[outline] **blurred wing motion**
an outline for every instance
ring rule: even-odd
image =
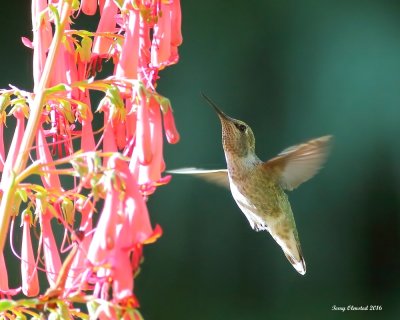
[[[228,173],[227,169],[209,170],[194,168],[181,168],[183,169],[169,170],[168,173],[177,174],[185,174],[197,176],[207,181],[224,187],[229,188],[229,182]]]
[[[282,187],[287,190],[292,190],[311,178],[319,171],[326,159],[329,152],[330,142],[333,136],[324,136],[295,146],[290,147],[281,152],[278,156],[264,163],[263,166],[266,170],[270,170],[279,174],[279,182]]]

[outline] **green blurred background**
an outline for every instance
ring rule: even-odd
[[[333,151],[324,169],[314,178],[289,194],[307,265],[307,275],[299,276],[286,259],[278,246],[266,232],[253,232],[228,191],[194,178],[176,176],[167,187],[161,187],[148,202],[154,224],[159,222],[165,233],[158,243],[145,247],[145,262],[135,285],[145,319],[396,319],[400,316],[400,1],[310,0],[182,1],[184,43],[180,50],[180,63],[162,72],[158,90],[172,100],[181,141],[178,145],[165,145],[165,158],[169,169],[192,166],[207,168],[223,168],[225,163],[221,142],[221,130],[218,118],[200,97],[201,90],[216,101],[227,114],[245,121],[252,127],[257,139],[257,154],[262,159],[269,159],[286,147],[320,135],[333,134],[335,138]],[[10,83],[31,89],[31,52],[20,43],[19,36],[30,36],[30,10],[28,1],[10,3],[2,7],[0,86],[4,88]],[[333,306],[343,307],[379,305],[383,311],[332,311]],[[10,11],[18,9],[22,11],[23,19]]]

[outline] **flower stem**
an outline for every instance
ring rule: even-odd
[[[55,34],[52,40],[46,62],[37,90],[33,103],[30,109],[30,114],[27,123],[26,129],[19,148],[20,151],[12,168],[12,174],[9,175],[13,181],[10,181],[5,189],[0,204],[0,252],[3,252],[5,242],[8,231],[10,218],[12,214],[14,198],[17,185],[15,182],[15,176],[25,169],[29,156],[29,152],[33,144],[40,121],[42,113],[42,109],[45,99],[45,91],[49,84],[51,72],[55,63],[55,58],[63,37],[65,27],[70,15],[72,0],[60,0],[59,4],[60,12],[60,19],[58,23],[56,22]],[[3,174],[3,178],[7,176]]]

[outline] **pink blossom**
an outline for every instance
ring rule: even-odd
[[[104,112],[104,123],[103,144],[103,152],[108,153],[113,152],[117,152],[118,150],[116,143],[116,140],[113,128],[112,127],[111,116],[109,111],[105,105]],[[103,162],[104,166],[107,166],[108,157],[105,157]]]
[[[25,117],[20,107],[13,113],[16,118],[16,127],[8,153],[4,166],[0,184],[0,189],[5,190],[6,185],[10,183],[9,178],[13,165],[15,162],[19,152],[19,148],[25,131]]]
[[[159,104],[153,99],[151,99],[148,108],[149,137],[150,142],[149,143],[151,147],[152,158],[150,163],[141,165],[139,171],[138,184],[145,184],[153,181],[155,182],[160,180],[163,169],[163,137],[162,132],[161,113]]]
[[[75,58],[75,50],[74,45],[71,38],[67,37],[65,41],[66,47],[65,45],[61,46],[57,52],[56,58],[58,62],[54,67],[51,72],[49,87],[54,86],[60,83],[65,83],[70,84],[78,80],[77,73],[77,66]]]
[[[137,153],[140,164],[144,165],[148,165],[152,161],[153,153],[152,155],[151,144],[150,126],[149,115],[149,108],[147,99],[144,97],[142,97],[137,107],[137,113],[136,136],[136,143],[135,150],[137,150]]]
[[[101,17],[96,32],[100,33],[103,32],[107,32],[114,33],[116,29],[116,17],[118,10],[117,6],[113,0],[105,0],[104,6],[100,6]],[[96,36],[94,40],[92,55],[93,58],[98,56],[102,58],[108,57],[110,54],[111,48],[114,42],[112,38],[101,36]]]
[[[40,176],[45,187],[49,189],[52,188],[61,191],[62,189],[60,181],[59,176],[53,172],[55,169],[54,165],[51,164],[53,161],[44,133],[43,129],[39,128],[37,135],[37,157],[46,165],[42,166],[44,174]]]
[[[183,40],[181,30],[181,10],[180,1],[178,0],[173,0],[172,2],[171,15],[172,13],[171,20],[171,45],[176,48],[181,45]]]
[[[127,249],[121,248],[117,248],[113,253],[113,274],[112,272],[113,280],[113,296],[116,301],[120,301],[128,298],[132,295],[134,276],[131,270],[130,258]]]
[[[93,15],[96,13],[97,5],[97,0],[81,0],[81,9],[84,14],[89,15]]]
[[[172,108],[169,106],[165,112],[163,117],[164,121],[164,127],[166,136],[169,143],[174,144],[180,141],[180,136],[176,128],[174,119],[172,111]]]
[[[33,35],[33,44],[34,48],[33,59],[33,72],[35,88],[39,83],[41,75],[43,71],[46,60],[46,55],[52,39],[52,29],[50,24],[49,17],[47,14],[41,17],[41,13],[47,9],[47,0],[32,0],[32,13]]]
[[[140,195],[138,187],[132,178],[126,162],[116,158],[111,158],[108,163],[110,169],[116,170],[120,174],[113,183],[111,180],[107,183],[109,196],[106,198],[103,211],[101,216],[89,250],[88,257],[93,265],[107,265],[110,267],[98,269],[97,277],[103,276],[112,277],[113,295],[114,299],[120,301],[132,296],[134,271],[133,266],[137,267],[138,253],[141,255],[141,245],[153,237],[154,233],[149,219],[149,215],[143,197]],[[131,263],[130,252],[134,251],[135,264]],[[124,193],[120,190],[123,185]],[[139,252],[135,251],[139,247]]]
[[[88,251],[88,258],[93,265],[98,265],[106,262],[106,259],[110,251],[114,248],[116,240],[117,226],[118,223],[121,218],[120,215],[122,213],[121,208],[121,197],[119,193],[119,189],[115,188],[114,184],[110,177],[106,181],[105,189],[106,187],[106,196],[103,209],[97,225],[97,227]],[[112,166],[113,159],[111,159],[110,161]]]
[[[176,48],[182,43],[182,37],[180,32],[181,16],[179,1],[174,1],[161,3],[161,11],[162,13],[154,27],[154,32],[151,50],[151,62],[152,66],[161,69],[166,66],[176,63],[179,59]]]
[[[42,248],[44,256],[45,267],[47,279],[52,288],[56,283],[58,274],[61,267],[61,261],[56,241],[55,241],[51,224],[52,214],[47,210],[44,212],[39,211],[39,216],[41,225],[42,233]],[[43,210],[40,204],[37,208],[37,210]]]
[[[87,266],[86,259],[87,261],[87,253],[89,249],[90,245],[92,241],[92,236],[90,233],[92,229],[92,216],[94,209],[92,202],[88,198],[86,201],[80,200],[77,201],[76,206],[77,210],[81,212],[81,221],[79,231],[84,233],[84,237],[79,243],[78,250],[75,256],[65,285],[66,289],[71,290],[77,290],[82,281],[83,276],[83,272]]]
[[[5,158],[4,140],[4,129],[3,116],[0,116],[0,172],[2,172],[3,171],[6,157]]]
[[[0,294],[8,292],[9,288],[8,283],[8,275],[7,268],[5,262],[3,253],[1,253],[0,256]]]
[[[14,91],[13,114],[16,119],[15,131],[6,159],[3,141],[3,114],[0,115],[0,166],[3,170],[0,190],[15,191],[15,201],[11,208],[18,214],[18,201],[22,198],[25,211],[23,216],[21,258],[22,292],[31,298],[39,294],[38,271],[42,261],[50,287],[40,299],[65,299],[66,308],[76,308],[70,297],[82,294],[89,302],[92,296],[103,300],[94,318],[111,318],[132,319],[131,309],[140,306],[134,292],[135,282],[143,257],[143,246],[153,242],[163,233],[161,227],[157,225],[153,228],[146,202],[149,196],[160,186],[169,182],[170,176],[161,176],[166,167],[163,155],[163,128],[169,144],[179,142],[179,134],[176,129],[171,107],[156,90],[159,71],[178,60],[177,47],[182,43],[180,2],[176,0],[162,1],[149,1],[81,0],[80,9],[70,7],[71,1],[49,0],[32,0],[33,41],[23,37],[23,44],[33,48],[34,88],[32,93]],[[92,45],[90,32],[71,30],[79,12],[94,16],[99,5],[100,19]],[[94,117],[91,107],[91,89],[107,93],[96,111],[104,113],[104,125],[95,132]],[[9,289],[6,264],[0,251],[0,296],[15,295],[20,289]],[[104,58],[112,58],[114,73],[103,80],[95,73],[100,71]],[[31,239],[31,221],[30,208],[35,208],[34,214],[40,226],[36,231],[39,235],[38,248],[34,248],[35,241]],[[25,117],[34,115],[36,110],[41,112],[39,117],[28,118],[27,132],[37,144],[28,143],[26,150],[19,150],[25,134]],[[63,244],[57,244],[53,231],[54,218],[63,224],[65,231]],[[69,245],[68,240],[72,240],[73,251],[62,261],[60,254]],[[30,156],[20,168],[14,163],[22,153]],[[40,174],[41,183],[33,182],[25,178],[31,174]],[[62,175],[69,175],[72,185],[63,182]],[[69,207],[68,212],[60,202],[68,198]],[[61,28],[63,37],[58,44],[59,34],[52,31]],[[54,10],[66,18],[60,24]],[[141,319],[140,313],[134,311],[133,319]],[[13,189],[9,188],[13,178],[16,171]],[[45,66],[51,72],[43,74]],[[126,308],[126,313],[116,311]]]
[[[35,258],[34,256],[31,238],[30,231],[31,218],[29,214],[25,214],[23,221],[22,245],[21,256],[21,265],[22,287],[22,291],[26,296],[30,297],[35,296],[39,294],[39,283],[36,264]]]
[[[127,111],[126,120],[126,127],[125,125],[126,131],[126,135],[127,143],[129,144],[134,138],[136,134],[137,112],[136,114],[135,106],[136,106],[132,99],[126,99],[125,106]]]
[[[0,253],[0,297],[1,299],[8,298],[17,294],[21,291],[21,288],[11,289],[9,289],[8,282],[8,274],[6,265],[3,253]]]
[[[96,147],[95,142],[92,126],[93,115],[90,109],[88,109],[85,114],[85,118],[81,119],[82,129],[81,149],[85,152],[90,151],[94,151]],[[90,106],[90,101],[87,101],[87,104],[89,108]]]
[[[120,57],[116,67],[115,75],[120,78],[136,79],[138,71],[139,43],[139,27],[140,15],[138,10],[130,10],[129,14],[126,19],[127,19],[125,29],[125,36],[124,43],[122,47]]]
[[[124,173],[126,186],[125,195],[123,202],[123,207],[125,215],[119,239],[122,247],[127,248],[133,247],[136,243],[143,243],[152,236],[153,230],[151,226],[149,214],[143,197],[141,195],[137,184],[131,177],[131,173],[126,163],[120,163],[120,172]]]

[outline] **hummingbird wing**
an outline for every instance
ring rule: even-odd
[[[292,190],[311,178],[319,171],[326,159],[329,152],[330,142],[333,137],[329,135],[314,139],[298,145],[290,147],[281,152],[278,156],[268,161],[263,164],[263,168],[271,171],[279,176],[279,182],[282,187],[287,190]]]
[[[220,169],[210,170],[195,168],[180,168],[182,169],[169,170],[168,173],[177,174],[187,174],[196,176],[201,178],[207,181],[224,187],[229,188],[229,182],[228,173],[227,169]]]

